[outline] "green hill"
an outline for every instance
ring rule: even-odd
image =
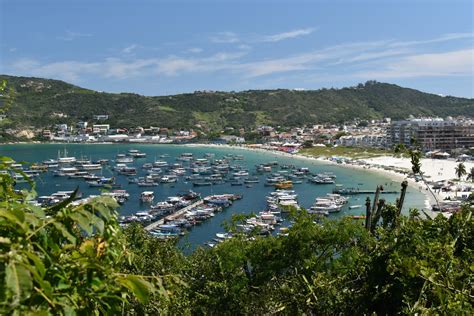
[[[16,91],[14,106],[8,112],[9,117],[16,127],[23,126],[45,127],[55,123],[63,122],[70,123],[80,120],[92,120],[94,114],[108,114],[110,125],[123,127],[146,126],[155,126],[173,128],[182,128],[191,127],[197,124],[210,128],[221,128],[225,126],[240,127],[252,127],[263,124],[290,126],[328,122],[341,122],[355,118],[366,119],[389,117],[396,119],[404,118],[410,115],[454,116],[461,115],[474,117],[474,99],[451,97],[443,97],[389,84],[372,81],[353,87],[338,89],[323,89],[310,91],[280,90],[253,90],[238,92],[199,92],[167,96],[148,97],[130,93],[122,93],[118,94],[93,91],[56,80],[0,75],[0,79],[8,79],[8,85]],[[63,113],[69,117],[61,118],[53,113]]]

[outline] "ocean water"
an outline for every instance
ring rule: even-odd
[[[138,176],[144,176],[146,171],[140,168],[146,162],[152,162],[156,160],[165,160],[171,163],[177,163],[176,158],[183,153],[193,153],[195,158],[203,157],[207,153],[212,153],[218,159],[227,154],[243,155],[245,160],[236,160],[233,164],[239,164],[248,169],[250,173],[255,172],[255,165],[277,160],[279,164],[290,164],[300,167],[307,167],[312,172],[332,172],[337,176],[336,184],[341,184],[345,187],[356,187],[362,189],[373,190],[380,184],[390,191],[400,190],[400,182],[392,180],[386,176],[363,170],[354,170],[320,162],[281,156],[270,152],[252,151],[236,148],[200,147],[173,145],[104,144],[14,144],[0,146],[0,156],[6,156],[11,157],[17,161],[34,162],[40,162],[47,159],[56,159],[59,151],[67,150],[68,156],[86,157],[92,160],[105,159],[114,160],[116,155],[120,153],[124,154],[130,149],[137,149],[147,154],[147,158],[135,159],[134,163],[128,165],[137,167]],[[217,214],[212,218],[198,226],[193,227],[187,235],[180,240],[180,245],[192,249],[214,238],[215,234],[223,231],[222,223],[231,219],[232,214],[239,213],[250,213],[264,210],[266,206],[266,196],[275,189],[264,185],[266,174],[259,176],[261,181],[250,188],[243,186],[232,186],[228,183],[204,187],[194,187],[182,177],[175,184],[161,184],[156,187],[139,187],[134,184],[128,184],[127,176],[115,175],[117,179],[130,194],[130,199],[119,209],[120,215],[128,215],[148,208],[139,202],[140,193],[144,191],[155,191],[155,202],[161,201],[182,191],[191,189],[205,196],[211,194],[232,193],[243,194],[243,199],[236,201],[232,206]],[[54,177],[50,171],[41,175],[37,180],[36,189],[39,195],[49,195],[60,190],[74,190],[77,186],[84,195],[100,194],[100,188],[90,188],[83,179],[69,179],[65,177]],[[297,192],[300,205],[307,208],[311,206],[315,198],[330,193],[336,185],[314,185],[303,180],[303,184],[295,184],[293,189]],[[352,205],[364,205],[367,195],[353,195],[350,199],[348,204],[338,213],[331,214],[329,218],[336,218],[349,215],[365,215],[364,207],[356,209],[348,209]],[[406,196],[403,213],[407,213],[410,208],[425,208],[425,202],[424,193],[415,188],[409,188]],[[100,171],[92,171],[107,177],[114,176],[110,166],[106,166]],[[385,194],[381,196],[389,202],[394,202],[399,194]],[[164,154],[170,155],[166,158],[159,158]]]

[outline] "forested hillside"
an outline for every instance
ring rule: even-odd
[[[110,125],[123,127],[146,126],[154,126],[174,128],[186,128],[198,124],[211,129],[227,126],[238,127],[254,127],[261,124],[288,126],[331,122],[336,123],[356,118],[365,119],[389,117],[397,119],[413,115],[455,116],[459,115],[474,116],[474,99],[443,97],[389,84],[372,81],[353,87],[338,89],[325,89],[309,91],[283,90],[253,90],[238,92],[199,92],[169,96],[148,97],[130,93],[113,94],[89,90],[56,80],[0,75],[0,79],[8,79],[8,84],[16,92],[14,105],[8,112],[9,118],[18,126],[46,127],[59,122],[71,123],[80,120],[92,120],[94,114],[108,114]],[[59,117],[54,113],[63,113],[69,117]]]

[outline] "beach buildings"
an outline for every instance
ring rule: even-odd
[[[450,151],[463,148],[468,149],[474,146],[474,121],[471,119],[456,119],[449,117],[445,119],[441,118],[410,118],[406,120],[395,121],[391,123],[390,127],[387,131],[387,137],[390,141],[390,145],[403,144],[411,147],[414,140],[424,151],[431,151],[435,150]]]

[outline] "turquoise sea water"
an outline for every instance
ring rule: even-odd
[[[336,184],[342,184],[346,187],[356,187],[361,189],[374,190],[378,184],[384,185],[387,190],[400,190],[400,184],[385,176],[363,170],[354,170],[316,161],[310,161],[277,155],[270,152],[250,151],[236,148],[197,147],[173,145],[104,144],[15,144],[0,146],[0,156],[8,156],[18,161],[35,162],[40,162],[47,159],[56,159],[59,151],[67,150],[69,156],[86,157],[92,160],[103,159],[113,160],[118,153],[125,153],[130,149],[137,149],[148,154],[146,158],[135,160],[133,166],[137,167],[138,176],[142,176],[146,173],[140,167],[146,162],[152,162],[156,160],[165,160],[171,163],[177,162],[176,158],[182,153],[193,153],[195,158],[203,157],[205,153],[214,153],[216,160],[227,154],[236,154],[243,155],[246,159],[233,162],[248,168],[250,172],[255,172],[255,165],[272,161],[277,161],[281,164],[292,164],[298,167],[308,167],[311,172],[333,172],[337,177]],[[237,201],[229,208],[219,213],[214,217],[198,226],[193,227],[189,233],[180,241],[182,245],[186,244],[193,248],[210,240],[214,237],[216,232],[223,232],[222,223],[230,219],[232,214],[257,212],[266,209],[266,196],[274,189],[264,185],[266,175],[262,174],[260,183],[250,188],[243,186],[232,186],[228,183],[206,187],[194,187],[182,177],[174,184],[161,184],[156,187],[147,188],[139,187],[134,184],[128,184],[127,177],[118,175],[117,180],[131,195],[130,199],[120,209],[120,214],[128,215],[147,208],[139,202],[140,192],[153,190],[155,194],[155,202],[163,200],[181,191],[191,189],[204,195],[226,193],[237,193],[243,195],[243,199]],[[73,190],[78,186],[83,195],[100,194],[99,188],[91,188],[81,179],[69,179],[65,177],[53,177],[52,173],[48,172],[37,178],[37,191],[39,195],[48,195],[60,190]],[[315,198],[331,192],[335,185],[317,185],[304,182],[294,186],[300,205],[307,208],[311,206]],[[364,208],[354,209],[348,209],[352,205],[364,205],[366,195],[355,195],[350,198],[349,202],[339,213],[331,214],[329,218],[335,218],[347,215],[360,215],[365,213]],[[410,187],[405,202],[404,213],[408,212],[408,208],[423,208],[425,199],[423,193]],[[103,176],[109,177],[113,175],[111,167],[104,167],[102,171]],[[383,197],[389,202],[394,202],[398,194],[384,194]],[[169,158],[159,158],[164,154],[168,154]],[[101,174],[100,170],[93,173]]]

